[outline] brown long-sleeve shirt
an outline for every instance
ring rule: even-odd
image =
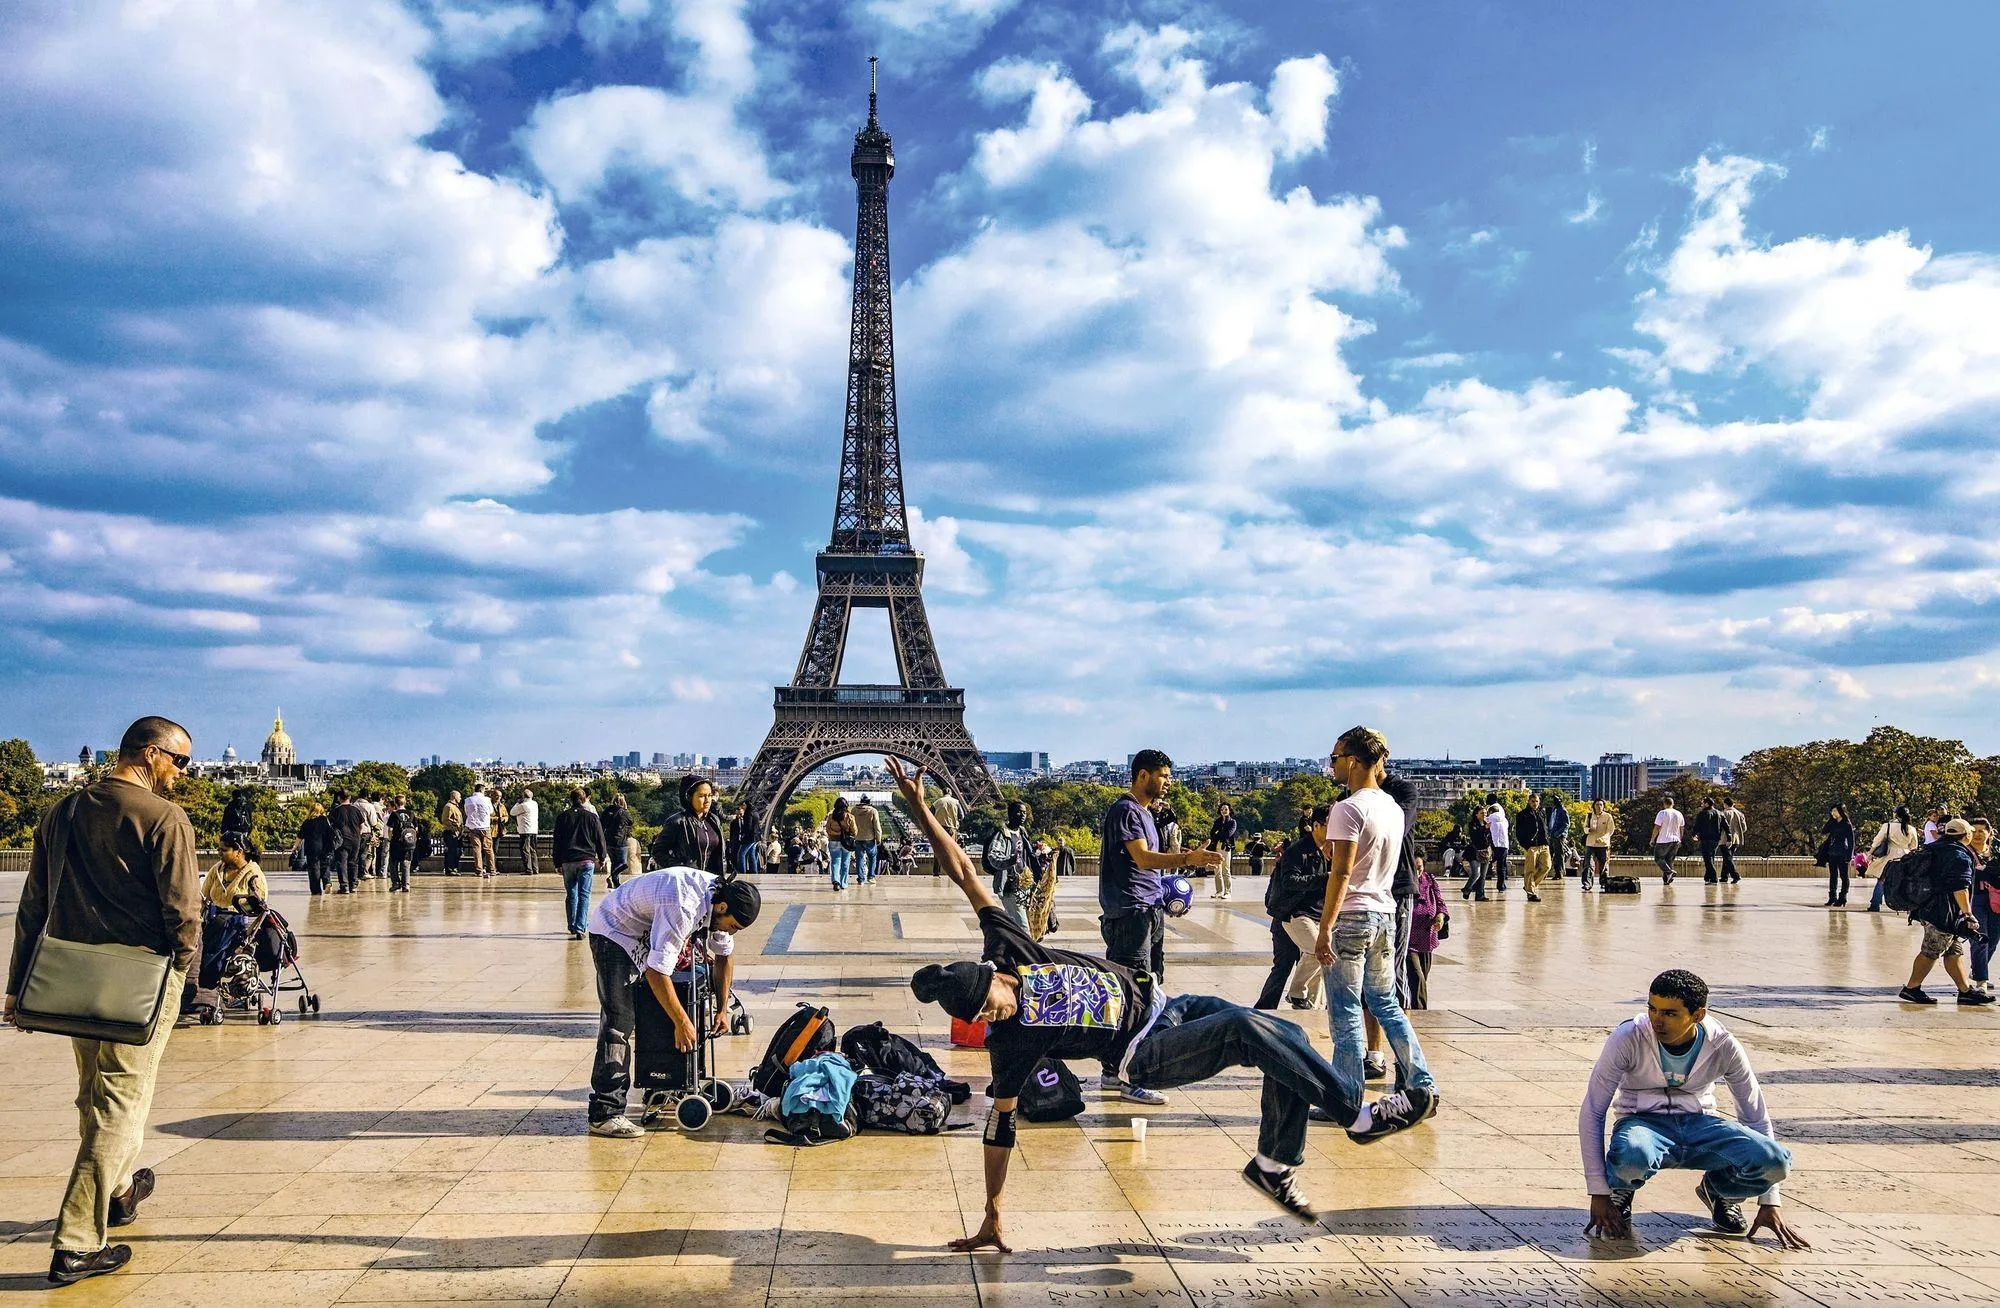
[[[194,834],[186,814],[178,805],[135,783],[107,778],[77,793],[68,832],[68,852],[53,905],[48,896],[54,839],[62,838],[63,814],[71,809],[68,799],[53,807],[37,831],[29,874],[19,904],[6,993],[19,995],[36,940],[46,931],[62,939],[91,944],[112,943],[143,947],[173,955],[175,970],[185,972],[199,955],[203,901]]]

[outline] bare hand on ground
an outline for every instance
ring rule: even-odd
[[[1791,1250],[1810,1250],[1810,1244],[1783,1221],[1779,1207],[1775,1205],[1760,1205],[1758,1212],[1745,1237],[1753,1242],[1759,1230],[1769,1230],[1775,1235],[1781,1248]]]
[[[1585,1229],[1586,1237],[1624,1238],[1631,1234],[1630,1222],[1609,1195],[1592,1195],[1591,1200],[1590,1217]]]

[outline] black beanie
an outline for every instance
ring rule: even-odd
[[[911,979],[911,989],[920,1002],[939,1004],[951,1016],[967,1022],[975,1020],[985,1005],[995,970],[991,963],[962,961],[946,965],[930,964],[919,970]]]

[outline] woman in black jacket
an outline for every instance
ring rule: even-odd
[[[1825,907],[1845,906],[1855,847],[1855,830],[1842,804],[1831,806],[1829,820],[1822,825],[1823,841],[1818,851],[1828,870],[1828,898]]]
[[[1300,818],[1297,837],[1285,846],[1266,887],[1265,906],[1271,917],[1273,965],[1254,1008],[1275,1010],[1289,989],[1293,1008],[1310,1008],[1316,1001],[1311,983],[1319,977],[1319,964],[1286,927],[1289,920],[1303,918],[1316,936],[1326,890],[1328,867],[1319,845],[1332,806],[1323,804]],[[1295,983],[1286,984],[1298,972]]]
[[[718,816],[713,812],[717,791],[712,781],[690,772],[679,783],[682,811],[666,822],[650,850],[657,867],[689,867],[709,872],[719,878],[724,875],[724,834]]]
[[[632,837],[634,826],[632,814],[622,793],[615,792],[602,811],[600,820],[605,839],[609,847],[610,862],[608,881],[610,888],[616,889],[626,874],[636,875],[641,869],[628,866],[637,848],[628,843]]]

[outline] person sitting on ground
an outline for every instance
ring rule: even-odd
[[[1656,975],[1649,988],[1647,1014],[1630,1018],[1612,1031],[1593,1069],[1579,1117],[1579,1138],[1591,1209],[1586,1236],[1629,1237],[1634,1193],[1663,1168],[1704,1171],[1695,1193],[1708,1210],[1712,1227],[1721,1234],[1754,1237],[1759,1230],[1770,1230],[1784,1249],[1805,1249],[1811,1246],[1781,1218],[1778,1185],[1789,1173],[1792,1157],[1776,1140],[1765,1101],[1747,1055],[1735,1038],[1708,1014],[1708,985],[1692,972],[1676,968]],[[1738,1110],[1736,1122],[1717,1115],[1713,1086],[1719,1080],[1728,1082]],[[1746,1225],[1740,1202],[1759,1197],[1758,1217]],[[1618,1114],[1606,1146],[1606,1118],[1614,1108]]]
[[[1091,1059],[1107,1063],[1132,1085],[1174,1087],[1206,1080],[1233,1066],[1255,1067],[1264,1074],[1257,1155],[1243,1168],[1245,1182],[1304,1222],[1316,1221],[1314,1210],[1297,1188],[1294,1169],[1303,1164],[1309,1112],[1317,1106],[1361,1138],[1375,1139],[1414,1124],[1414,1117],[1382,1113],[1381,1105],[1363,1105],[1360,1082],[1334,1071],[1297,1025],[1214,996],[1162,994],[1149,975],[1091,955],[1042,947],[1004,911],[969,859],[925,804],[921,783],[892,758],[886,764],[945,871],[977,913],[985,944],[981,960],[927,965],[911,977],[912,993],[963,1021],[985,1021],[992,1076],[985,1139],[986,1214],[977,1234],[951,1243],[956,1252],[991,1246],[1007,1253],[1001,1230],[1001,1200],[1015,1139],[1018,1096],[1041,1059]]]
[[[711,1035],[726,1031],[733,970],[733,935],[757,921],[762,899],[756,885],[740,880],[722,881],[706,871],[685,867],[670,867],[631,879],[607,894],[590,914],[588,929],[601,1012],[588,1111],[590,1134],[615,1138],[640,1138],[646,1131],[627,1116],[636,1017],[632,990],[641,975],[672,1023],[678,1050],[693,1051],[699,1034],[676,994],[671,976],[685,966],[699,931],[716,963],[711,979],[716,999]]]
[[[219,861],[207,872],[202,884],[203,898],[218,909],[229,912],[243,912],[245,906],[238,903],[239,899],[267,903],[269,895],[266,877],[257,860],[260,852],[252,842],[247,831],[232,830],[221,835]]]
[[[1907,1003],[1934,1005],[1937,1001],[1921,988],[1934,963],[1942,959],[1947,974],[1957,988],[1957,1003],[1968,1006],[1993,1004],[1996,997],[1972,985],[1966,973],[1963,957],[1965,940],[1980,935],[1970,900],[1978,865],[1965,843],[1973,828],[1963,818],[1951,818],[1939,827],[1937,838],[1920,856],[1928,858],[1932,896],[1910,915],[1910,921],[1922,924],[1923,936],[1908,979],[1897,997]]]

